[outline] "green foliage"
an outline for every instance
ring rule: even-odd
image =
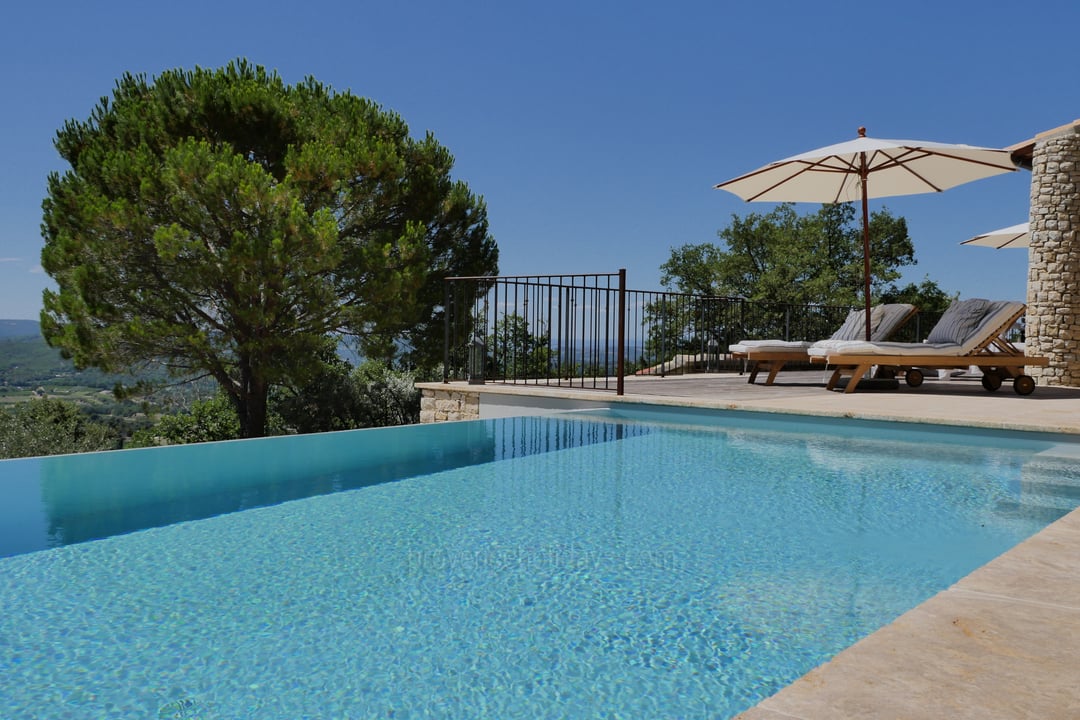
[[[902,287],[893,284],[882,293],[880,301],[884,303],[908,303],[914,305],[919,311],[917,320],[908,323],[895,334],[893,340],[904,341],[921,342],[941,317],[958,295],[945,293],[933,280],[926,277],[920,284],[910,283]]]
[[[359,401],[358,427],[380,427],[419,423],[421,392],[415,387],[416,377],[414,372],[406,370],[396,370],[381,362],[368,361],[356,369],[352,375]]]
[[[667,358],[678,352],[700,352],[703,347],[725,347],[737,339],[765,337],[795,339],[827,337],[842,321],[849,307],[862,307],[864,273],[861,225],[851,204],[822,206],[816,213],[799,216],[790,204],[780,205],[766,214],[751,213],[743,217],[733,216],[732,224],[718,233],[725,248],[710,243],[673,248],[670,259],[661,267],[663,285],[697,297],[659,300],[648,307],[645,315],[649,328],[645,349],[648,357]],[[902,267],[915,264],[914,251],[905,222],[883,209],[872,214],[869,223],[871,247],[872,301],[913,303],[926,319],[936,319],[952,299],[932,280],[899,288],[895,283]],[[724,300],[705,300],[701,296],[733,296],[747,299],[737,317],[706,309],[709,302],[720,303]],[[793,314],[791,306],[804,306]]]
[[[549,333],[542,326],[537,333],[533,333],[526,319],[518,314],[506,314],[495,320],[493,330],[487,339],[488,349],[488,366],[485,371],[489,376],[499,378],[541,378],[550,377],[553,370],[553,357]]]
[[[338,356],[335,343],[327,341],[320,352],[321,368],[301,385],[277,388],[271,399],[272,410],[289,431],[303,433],[408,424],[419,422],[420,392],[413,386],[417,379],[414,372],[394,369],[383,360],[367,360],[354,369],[350,363]]]
[[[381,361],[369,361],[354,369],[345,361],[332,355],[323,357],[322,370],[309,378],[301,388],[275,388],[268,416],[268,429],[271,434],[320,432],[415,423],[419,421],[420,393],[415,387],[416,376],[411,372],[393,369]],[[211,399],[194,402],[189,410],[162,416],[153,427],[135,433],[128,445],[135,447],[228,440],[241,437],[239,417],[230,399],[221,392]]]
[[[670,290],[689,294],[705,296],[715,296],[720,294],[721,275],[727,262],[724,250],[711,243],[687,244],[672,249],[670,258],[661,267],[661,284]]]
[[[163,415],[153,427],[136,432],[128,443],[128,447],[146,447],[167,444],[182,444],[236,439],[241,436],[239,417],[230,399],[223,394],[219,393],[210,399],[194,402],[190,411],[169,415]]]
[[[337,356],[332,343],[328,342],[320,353],[322,364],[317,372],[307,377],[301,386],[283,385],[275,389],[271,397],[271,407],[281,418],[283,424],[295,432],[303,433],[333,431],[359,427],[357,418],[360,414],[361,400],[357,386],[352,377],[352,365]]]
[[[908,303],[914,305],[923,314],[934,317],[939,317],[959,295],[949,294],[940,288],[936,282],[927,277],[919,284],[910,283],[902,287],[893,284],[881,294],[880,301],[884,303]]]
[[[694,319],[693,307],[681,302],[679,296],[662,297],[646,305],[642,321],[643,325],[648,328],[643,348],[645,358],[668,359],[678,353],[687,352],[692,344],[697,328],[691,327]],[[704,273],[701,274],[700,280],[704,280]],[[696,246],[701,249],[706,246]]]
[[[440,223],[431,229],[429,245],[429,272],[411,300],[418,306],[417,320],[403,326],[397,337],[409,348],[402,359],[410,366],[428,371],[443,362],[443,349],[445,277],[462,276],[496,275],[498,271],[496,246],[487,232],[486,206],[480,198],[471,199],[465,185],[457,183],[451,188],[450,197],[444,204]],[[369,345],[366,352],[368,357],[389,359],[389,353],[375,354]],[[487,290],[487,285],[477,284],[476,297],[481,297]]]
[[[108,426],[92,421],[75,404],[58,400],[42,399],[17,404],[9,410],[0,410],[0,458],[9,458],[86,452],[115,449],[120,446],[120,436]]]
[[[322,373],[301,388],[278,395],[272,407],[290,431],[303,433],[412,424],[419,421],[420,403],[420,392],[415,386],[416,376],[413,371],[395,369],[383,361],[369,360],[354,369],[345,361],[336,359],[326,364]]]
[[[45,292],[41,332],[81,368],[95,366],[111,373],[158,360],[177,375],[209,374],[238,410],[241,436],[258,436],[266,431],[268,395],[273,386],[304,384],[324,371],[318,354],[328,334],[353,334],[368,357],[392,357],[397,337],[410,341],[416,359],[430,362],[435,353],[442,273],[487,274],[497,271],[497,248],[487,229],[486,207],[464,184],[450,179],[453,158],[431,135],[413,140],[403,119],[368,100],[330,90],[312,79],[289,87],[275,74],[240,60],[218,70],[167,71],[149,83],[144,76],[124,75],[86,121],[70,121],[57,133],[56,148],[72,169],[50,175],[44,209],[42,266],[59,287]]]
[[[683,292],[719,296],[735,296],[754,301],[799,304],[856,305],[861,303],[863,292],[862,227],[851,204],[825,205],[815,214],[799,216],[791,204],[782,204],[766,214],[751,213],[743,217],[733,215],[731,225],[717,233],[724,243],[724,249],[713,244],[685,245],[673,249],[670,259],[661,266],[663,286]],[[914,252],[904,219],[894,217],[883,209],[872,214],[870,224],[873,294],[880,295],[889,283],[899,278],[901,267],[914,264]]]

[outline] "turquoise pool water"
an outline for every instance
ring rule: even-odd
[[[1076,447],[1046,436],[967,433],[917,426],[907,431],[867,423],[791,422],[749,414],[640,411],[513,419],[0,463],[0,494],[8,556],[0,561],[0,716],[7,718],[562,718],[727,718],[753,704],[1080,504]]]

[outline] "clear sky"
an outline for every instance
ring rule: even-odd
[[[371,98],[402,115],[416,136],[430,130],[456,157],[455,175],[487,200],[491,230],[500,248],[502,274],[607,272],[626,267],[631,288],[659,289],[659,268],[676,245],[714,241],[733,213],[770,210],[770,204],[749,204],[711,186],[783,157],[854,138],[860,124],[873,136],[1004,147],[1080,117],[1075,31],[1080,25],[1080,4],[1070,0],[1030,3],[977,0],[890,3],[814,0],[541,2],[424,0],[398,2],[296,1],[91,2],[9,3],[0,26],[3,110],[0,125],[0,318],[37,319],[48,277],[39,270],[41,206],[48,172],[66,170],[51,143],[65,119],[84,119],[124,72],[155,74],[170,68],[218,67],[240,56],[275,70],[290,84],[310,75],[335,89]],[[907,218],[919,263],[904,280],[933,279],[951,293],[1023,300],[1025,293],[1027,252],[958,246],[968,236],[1027,220],[1031,174],[1023,171],[980,181],[941,193],[870,202]]]

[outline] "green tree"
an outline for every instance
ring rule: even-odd
[[[683,292],[717,296],[736,296],[755,301],[798,304],[857,305],[862,300],[863,277],[862,231],[852,204],[825,205],[813,215],[798,215],[791,204],[781,204],[766,214],[752,213],[742,217],[733,214],[731,224],[718,232],[724,247],[710,243],[673,248],[671,258],[661,266],[663,286]],[[914,251],[904,218],[894,217],[885,209],[873,213],[870,219],[872,290],[875,296],[900,277],[900,267],[914,264]]]
[[[323,357],[322,368],[301,387],[276,387],[270,398],[268,417],[268,432],[275,434],[322,432],[415,423],[419,421],[420,391],[415,387],[416,375],[411,371],[394,369],[382,361],[367,361],[355,369],[346,361],[336,356],[330,347],[331,355]],[[135,432],[128,444],[131,448],[166,444],[182,444],[234,439],[240,437],[239,419],[231,401],[220,393],[207,400],[195,401],[188,410],[160,416],[153,427]]]
[[[894,284],[882,292],[880,299],[882,303],[908,303],[917,307],[921,313],[937,316],[942,315],[959,295],[949,294],[939,287],[937,283],[926,276],[920,284],[910,283],[901,287]]]
[[[351,377],[359,400],[358,427],[378,427],[419,423],[421,392],[415,387],[416,377],[414,371],[394,369],[385,363],[374,361],[367,361],[354,370]]]
[[[692,296],[661,296],[644,307],[643,327],[647,328],[646,338],[642,349],[645,357],[652,361],[667,360],[679,353],[691,352],[695,350],[702,333],[708,333],[711,327],[697,322],[700,315],[698,311],[700,303],[695,299],[710,297],[696,294]]]
[[[280,416],[284,426],[293,431],[302,433],[336,431],[359,427],[357,419],[360,414],[360,399],[357,385],[352,378],[353,366],[339,356],[335,344],[328,339],[320,351],[321,364],[318,371],[305,378],[301,384],[288,383],[274,389],[270,402],[272,411]]]
[[[73,403],[52,399],[38,399],[27,402],[19,403],[9,410],[0,410],[0,458],[8,458],[63,454],[116,449],[121,445],[119,435],[106,425],[93,421]]]
[[[409,370],[395,369],[383,360],[367,360],[354,369],[347,361],[335,356],[326,359],[322,371],[302,386],[283,388],[272,396],[271,411],[279,417],[283,426],[292,432],[306,433],[409,424],[419,422],[420,392],[415,386],[416,374]]]
[[[879,299],[884,303],[907,303],[915,306],[919,312],[918,322],[909,323],[900,329],[893,339],[917,342],[921,342],[952,303],[959,295],[955,293],[950,294],[941,289],[935,281],[926,276],[921,283],[909,283],[901,287],[894,284],[883,291]]]
[[[492,377],[521,378],[540,378],[549,377],[553,369],[553,357],[549,333],[541,326],[535,334],[525,318],[517,314],[505,314],[495,320],[491,334],[487,339],[489,364],[487,371]]]
[[[127,446],[131,447],[147,447],[165,444],[182,444],[228,440],[241,438],[241,429],[238,415],[231,399],[222,393],[208,399],[194,402],[189,410],[170,415],[162,415],[154,426],[135,432]]]
[[[312,79],[289,87],[275,74],[240,60],[218,70],[167,71],[149,83],[144,76],[125,75],[85,121],[68,121],[57,134],[56,148],[72,169],[50,175],[44,207],[42,266],[59,287],[45,292],[41,328],[46,339],[82,366],[127,372],[155,360],[179,376],[212,375],[235,408],[243,438],[265,434],[270,388],[288,383],[300,385],[323,370],[320,350],[327,335],[353,335],[369,358],[393,356],[396,338],[405,337],[425,357],[433,352],[420,336],[441,317],[435,290],[445,272],[480,275],[497,272],[497,248],[487,229],[486,206],[461,182],[450,179],[453,157],[430,135],[413,140],[403,119],[366,99],[332,91]]]

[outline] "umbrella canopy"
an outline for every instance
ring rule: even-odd
[[[859,128],[857,139],[811,151],[775,162],[752,172],[719,184],[715,188],[729,191],[748,201],[837,203],[861,200],[862,212],[864,264],[864,288],[866,311],[866,339],[870,338],[870,256],[867,199],[941,191],[974,180],[1016,170],[1009,151],[975,146],[906,140],[869,139],[864,128]]]
[[[982,234],[960,243],[962,245],[973,245],[993,247],[997,249],[1008,248],[1028,248],[1030,238],[1029,223],[1025,222],[1016,225]]]

